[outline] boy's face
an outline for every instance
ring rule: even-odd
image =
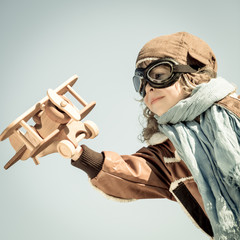
[[[172,107],[178,103],[181,100],[185,98],[181,87],[178,81],[176,83],[170,86],[171,87],[157,89],[152,87],[148,84],[147,85],[145,89],[146,91],[146,95],[144,98],[144,102],[149,109],[155,114],[159,116],[160,116],[165,113]]]

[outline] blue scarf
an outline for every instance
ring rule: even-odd
[[[191,172],[197,184],[204,203],[204,206],[210,220],[214,234],[214,239],[240,239],[240,119],[230,112],[214,103],[222,99],[236,89],[223,78],[218,78],[210,80],[210,82],[198,85],[193,91],[190,97],[179,102],[167,112],[161,116],[155,116],[158,122],[160,132],[164,133],[172,142],[176,149],[179,155],[186,164]],[[200,115],[200,123],[193,120]]]

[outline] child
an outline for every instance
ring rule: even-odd
[[[147,126],[143,129],[142,136],[149,146],[141,149],[133,155],[119,155],[114,152],[107,152],[97,153],[83,145],[81,151],[72,160],[72,164],[86,172],[94,185],[108,195],[118,198],[123,199],[166,198],[180,203],[196,223],[209,235],[215,239],[240,239],[239,223],[240,217],[240,196],[239,192],[240,180],[240,150],[239,146],[240,138],[240,101],[234,94],[235,88],[223,78],[215,78],[217,73],[217,65],[215,55],[207,44],[197,37],[185,32],[178,33],[159,37],[148,42],[141,50],[137,58],[135,75],[133,79],[135,90],[140,93],[146,106],[143,114],[147,119]]]

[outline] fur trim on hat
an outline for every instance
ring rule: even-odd
[[[152,57],[149,57],[142,59],[136,62],[136,68],[138,68],[138,66],[142,63],[146,61],[154,61],[159,59],[160,58]]]

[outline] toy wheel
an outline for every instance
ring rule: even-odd
[[[89,139],[90,138],[92,139],[94,138],[99,134],[99,130],[96,124],[93,122],[89,120],[88,120],[84,122],[84,124],[87,130],[90,135]]]
[[[57,148],[58,152],[65,158],[70,158],[74,155],[76,150],[75,147],[70,141],[66,140],[63,140],[58,143]]]

